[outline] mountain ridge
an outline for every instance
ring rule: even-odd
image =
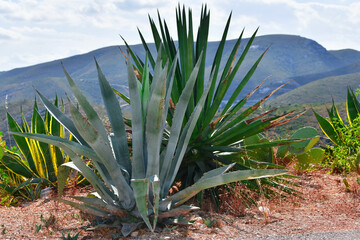
[[[348,68],[347,73],[360,71],[354,64],[360,60],[360,52],[352,49],[334,50],[329,51],[315,41],[301,36],[278,34],[270,34],[256,37],[230,89],[234,89],[262,53],[270,46],[252,78],[244,89],[242,96],[244,96],[254,88],[264,79],[271,76],[256,95],[254,101],[266,95],[270,91],[283,83],[295,78],[295,80],[279,91],[277,95],[290,91],[309,82],[318,80],[317,75],[323,78],[324,74],[336,74],[341,73],[335,69]],[[61,61],[79,87],[84,90],[93,103],[100,103],[99,89],[97,85],[97,75],[94,60],[94,56],[113,87],[126,92],[127,86],[127,73],[124,58],[119,48],[126,49],[126,47],[117,45],[97,49],[86,53],[21,68],[0,72],[0,83],[2,87],[0,91],[0,105],[4,105],[4,100],[7,95],[9,101],[18,101],[24,99],[32,99],[35,95],[32,85],[50,99],[56,95],[64,96],[65,92],[70,92],[61,67]],[[206,74],[210,75],[211,64],[219,42],[214,41],[208,43],[206,62]],[[223,54],[224,58],[221,64],[224,64],[225,60],[230,54],[232,47],[236,40],[227,40]],[[131,46],[133,51],[143,59],[146,54],[141,44]],[[239,49],[239,56],[249,39],[243,39]],[[155,52],[155,44],[149,44],[151,51]]]

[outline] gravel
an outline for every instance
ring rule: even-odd
[[[250,240],[329,240],[345,240],[360,239],[360,230],[353,230],[349,231],[345,231],[327,232],[314,233],[302,234],[288,235],[272,236],[255,238],[247,239]]]

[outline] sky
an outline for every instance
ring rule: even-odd
[[[210,11],[210,41],[219,41],[228,17],[232,11],[232,19],[228,39],[237,38],[244,27],[245,37],[249,37],[259,25],[258,36],[269,34],[289,34],[298,35],[315,40],[329,50],[350,48],[360,50],[360,2],[356,0],[235,0],[210,0],[206,1],[188,0],[70,0],[0,0],[0,71],[32,65],[88,52],[102,47],[124,44],[120,36],[124,37],[129,44],[139,44],[138,27],[148,42],[152,41],[148,16],[157,20],[157,10],[168,25],[171,32],[176,36],[175,19],[175,10],[178,3],[192,9],[194,21],[194,26],[197,26],[202,4],[206,3]]]

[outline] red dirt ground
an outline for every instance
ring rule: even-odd
[[[341,176],[327,174],[324,170],[307,173],[299,174],[299,178],[292,180],[301,186],[297,189],[303,193],[302,198],[292,196],[286,201],[278,199],[258,201],[259,205],[246,210],[229,196],[229,202],[223,205],[223,209],[228,208],[228,214],[216,212],[209,207],[194,213],[190,217],[195,221],[192,225],[184,226],[168,226],[153,233],[144,228],[132,233],[132,237],[159,239],[208,239],[251,238],[264,236],[285,235],[304,233],[360,229],[360,206],[359,185],[356,181],[356,176],[347,177],[350,184],[350,189],[346,189]],[[79,239],[111,239],[119,233],[122,228],[105,228],[93,230],[87,230],[90,223],[89,218],[71,207],[58,202],[52,199],[40,199],[33,202],[26,202],[17,207],[0,207],[0,239],[61,239],[62,234],[69,234],[74,235],[79,232]],[[202,219],[215,220],[213,227],[209,228],[204,224]],[[69,194],[86,194],[89,189],[76,189]],[[41,214],[45,220],[50,219],[47,225],[41,220]],[[41,224],[41,230],[35,230]]]

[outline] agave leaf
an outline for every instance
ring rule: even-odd
[[[268,78],[266,78],[246,96],[237,103],[232,107],[229,109],[227,113],[222,116],[226,116],[222,119],[221,119],[220,123],[217,127],[217,129],[221,129],[221,127],[229,121],[234,115],[238,113],[238,112],[247,102],[250,97],[262,86],[267,79]],[[276,110],[278,108],[274,108],[274,109],[268,111],[266,114],[268,114]]]
[[[90,167],[83,163],[82,159],[76,156],[68,149],[64,150],[72,155],[72,157],[73,161],[71,162],[64,163],[61,167],[61,168],[66,167],[71,168],[81,173],[89,182],[94,188],[96,191],[106,202],[111,203],[115,202],[116,197],[115,194],[108,189],[99,178],[93,171]],[[59,179],[58,192],[59,190],[59,196],[62,196],[63,192],[64,186],[65,185],[63,181],[67,179],[61,176]],[[62,180],[61,184],[60,180]]]
[[[218,75],[219,70],[224,48],[226,42],[227,34],[229,29],[231,18],[231,14],[230,14],[223,32],[222,37],[216,52],[213,62],[211,72],[215,73],[214,74],[214,78],[215,80],[211,82],[211,85],[208,98],[206,102],[206,110],[210,108],[214,94],[216,84],[216,80]],[[237,41],[237,42],[234,46],[233,50],[236,49],[237,49],[237,45],[240,44],[244,30],[243,30],[240,35],[240,36]],[[208,19],[205,26],[208,28],[209,22],[209,18],[210,16],[208,11],[207,16]],[[234,51],[232,51],[232,53],[229,57],[229,59],[233,59],[233,55]],[[205,10],[203,14],[207,11]],[[206,37],[207,39],[207,34]]]
[[[96,153],[101,162],[105,167],[110,176],[113,181],[114,187],[115,185],[119,195],[119,198],[122,203],[124,208],[127,209],[132,208],[134,203],[133,198],[132,191],[130,187],[120,169],[121,169],[117,162],[114,158],[112,151],[109,145],[109,142],[102,138],[102,136],[97,134],[98,133],[97,129],[95,130],[94,126],[85,119],[83,117],[79,111],[69,102],[71,115],[75,125],[79,131],[82,136],[88,143]]]
[[[264,102],[276,92],[280,89],[286,85],[292,81],[290,81],[280,86],[276,89],[274,90],[266,96],[250,107],[249,107],[244,111],[228,123],[227,124],[228,120],[234,115],[234,112],[230,113],[227,117],[225,117],[215,133],[210,137],[213,138],[213,139],[231,128],[243,120],[258,109],[261,105]],[[252,121],[260,117],[262,117],[274,111],[276,109],[272,109],[272,110],[266,112],[258,117],[253,118],[253,120],[246,120],[248,121]],[[227,123],[225,126],[222,125],[225,123]]]
[[[160,55],[165,63],[168,58],[171,62],[173,56],[175,56],[176,52],[177,52],[174,41],[170,35],[168,27],[166,22],[164,20],[164,24],[163,26],[160,18],[160,14],[158,12],[158,16],[160,28],[164,44],[162,47],[166,50],[162,52],[164,54]]]
[[[231,69],[232,67],[233,62],[234,58],[232,59],[229,58],[226,65],[220,78],[220,82],[218,83],[211,107],[204,124],[206,125],[211,122],[212,119],[219,107],[223,98],[224,98],[225,94],[230,86],[233,79],[238,69],[245,57],[247,52],[250,47],[252,42],[255,37],[257,30],[256,31],[250,39],[242,54],[237,62],[236,66],[235,66],[234,70]],[[246,83],[246,79],[243,79],[238,88],[242,89]],[[236,49],[234,47],[233,51],[234,55],[236,53]]]
[[[111,137],[112,148],[115,154],[118,164],[123,168],[124,168],[130,175],[132,171],[131,166],[131,162],[127,144],[127,135],[125,130],[125,126],[123,118],[121,109],[118,101],[110,85],[106,79],[99,66],[96,61],[96,67],[97,65],[99,83],[102,95],[112,128],[114,135],[115,136]]]
[[[68,82],[78,102],[84,111],[88,119],[88,120],[96,130],[98,135],[100,135],[103,139],[107,139],[107,134],[101,120],[96,112],[86,98],[81,92],[80,90],[75,83],[66,70],[64,66],[63,65],[63,69],[66,76]],[[77,127],[78,131],[80,129],[75,125]]]
[[[38,174],[37,171],[35,163],[32,157],[31,152],[27,143],[27,141],[25,138],[18,136],[14,136],[14,139],[22,155],[27,159],[30,169],[36,174]],[[7,112],[7,117],[10,131],[19,133],[23,132],[19,125],[17,123],[12,116],[8,113]]]
[[[147,155],[147,167],[146,176],[149,177],[153,175],[159,175],[159,171],[160,161],[159,156],[166,116],[164,111],[165,109],[166,80],[167,72],[167,65],[162,73],[158,76],[154,75],[153,84],[153,88],[150,97],[148,110],[146,116],[146,131]]]
[[[348,88],[346,105],[347,113],[350,125],[351,127],[354,120],[355,119],[360,115],[359,110],[360,112],[360,107],[358,110],[357,105],[359,105],[359,104],[354,94],[351,89]]]
[[[231,96],[228,101],[224,109],[223,108],[223,113],[227,112],[227,111],[232,105],[239,95],[242,90],[248,82],[254,73],[263,57],[267,51],[269,49],[266,49],[260,56],[247,73],[243,79],[240,83],[236,88]],[[259,29],[257,29],[249,41],[235,67],[229,76],[230,79],[233,79],[246,55],[253,41],[258,30]]]
[[[105,201],[101,199],[96,197],[92,197],[74,196],[69,196],[72,198],[76,200],[80,201],[84,203],[92,206],[104,211],[111,213],[111,214],[121,218],[127,217],[126,216],[129,214],[125,211],[118,208],[120,207],[113,205],[109,204],[108,202],[103,202]]]
[[[206,7],[202,7],[201,12],[200,23],[197,34],[194,55],[194,59],[193,63],[197,62],[200,59],[202,59],[199,71],[198,78],[195,89],[194,90],[194,95],[195,99],[194,103],[197,104],[200,99],[201,95],[203,94],[205,77],[205,69],[207,46],[208,41],[209,23],[210,25],[209,16],[209,12]],[[189,36],[188,40],[189,38],[188,44],[191,45],[194,43],[192,37]],[[191,15],[190,17],[190,10],[189,13],[189,19],[193,20]],[[193,30],[193,29],[190,30],[191,34]],[[205,104],[204,109],[206,109],[206,105]]]
[[[189,79],[188,80],[186,85],[180,97],[175,110],[173,119],[173,123],[170,130],[171,134],[167,144],[166,152],[161,167],[162,170],[160,176],[160,180],[164,180],[169,170],[168,170],[171,165],[172,160],[177,146],[182,127],[183,121],[185,114],[191,95],[191,89],[193,89],[198,73],[201,62],[201,58],[197,63]]]
[[[148,16],[150,25],[152,32],[152,36],[153,34],[154,42],[157,50],[158,49],[161,47],[162,47],[161,38],[159,33],[153,20],[150,16],[150,15]],[[153,65],[152,65],[153,67],[155,66]]]
[[[162,219],[174,217],[181,215],[184,216],[186,216],[192,211],[201,209],[199,207],[189,206],[183,205],[181,206],[164,212],[159,215],[159,218]]]
[[[20,156],[14,153],[6,152],[5,152],[1,160],[0,160],[2,165],[8,170],[11,172],[24,177],[27,178],[31,178],[36,176],[36,175],[22,160]]]
[[[128,72],[128,76],[129,92],[131,101],[132,121],[131,120],[132,130],[132,148],[137,150],[133,152],[132,161],[132,178],[140,179],[145,177],[145,164],[144,153],[143,130],[143,122],[141,101],[138,88],[137,79],[134,73],[134,69],[129,60],[127,66]]]
[[[91,159],[99,161],[97,156],[95,152],[90,148],[73,141],[56,136],[42,134],[28,133],[11,132],[11,134],[29,138],[31,138],[38,141],[42,141],[52,145],[54,145],[61,148],[66,147],[70,149],[79,155],[84,156],[86,156]]]
[[[266,148],[271,147],[281,146],[285,146],[292,143],[297,143],[305,141],[309,141],[313,138],[309,138],[301,139],[303,138],[299,138],[297,139],[292,139],[276,140],[268,142],[260,142],[262,143],[257,142],[252,144],[244,144],[243,148],[239,148],[235,147],[218,145],[201,147],[201,149],[212,152],[217,152],[215,151],[224,152],[243,152],[249,150]]]
[[[336,107],[334,100],[333,98],[332,101],[332,106],[330,111],[328,111],[329,116],[332,122],[333,117],[334,118],[335,118],[339,121],[342,126],[347,128],[347,127],[344,123],[341,117],[340,116],[340,115],[337,108]]]
[[[10,187],[2,183],[0,183],[0,188],[6,191],[7,193],[12,194],[12,193],[15,188],[16,187]]]
[[[199,192],[206,189],[236,181],[245,180],[255,179],[265,177],[271,177],[281,175],[286,173],[288,171],[273,169],[249,170],[234,171],[229,173],[224,173],[227,171],[233,166],[231,165],[215,169],[203,175],[196,183],[189,187],[171,196],[165,200],[160,203],[160,208],[163,209],[168,204],[172,202],[173,206],[176,207],[182,204],[189,199],[194,196]]]
[[[172,123],[173,111],[169,111],[170,103],[170,101],[173,105],[171,98],[171,95],[173,87],[174,81],[175,72],[177,68],[177,60],[179,52],[178,54],[178,51],[173,61],[168,74],[166,82],[166,89],[165,104],[165,108],[164,112],[167,113],[167,121],[170,126],[172,125]],[[165,137],[169,135],[168,132],[168,131],[165,127],[164,129]]]
[[[47,131],[52,135],[58,136],[65,137],[64,131],[64,127],[51,115],[49,111],[46,111],[45,114],[45,121],[47,124]],[[54,106],[58,108],[59,106],[59,100],[57,96],[57,94],[55,97]],[[62,108],[64,107],[62,103]],[[64,112],[63,109],[62,112]]]
[[[57,176],[57,182],[58,196],[61,197],[63,196],[63,192],[65,188],[66,184],[71,172],[71,168],[63,164],[58,167]],[[78,169],[79,168],[76,168],[76,172]]]
[[[326,136],[333,142],[337,145],[341,145],[342,143],[340,139],[340,138],[331,122],[322,117],[313,110],[320,127]]]
[[[79,203],[74,202],[60,198],[57,199],[57,200],[64,203],[69,205],[86,213],[94,215],[100,217],[109,218],[110,216],[111,215],[107,212],[92,206]]]
[[[34,139],[34,140],[43,141],[56,146],[60,147],[67,153],[74,162],[66,163],[59,167],[59,169],[63,168],[62,166],[67,166],[79,171],[90,181],[94,179],[92,184],[96,189],[96,186],[103,186],[103,184],[98,182],[98,178],[94,172],[84,163],[79,159],[78,155],[82,156],[86,156],[93,160],[99,159],[93,150],[78,143],[69,140],[54,136],[41,134],[21,133],[11,133],[18,135]],[[59,170],[58,174],[58,181],[59,195],[62,195],[63,187],[65,186],[65,182],[67,178],[67,172],[64,170]],[[100,187],[99,193],[103,192],[111,196],[111,200],[115,198],[113,194],[112,194],[104,187]],[[97,168],[103,179],[108,179],[108,176],[103,173],[102,168],[95,164]],[[75,162],[79,162],[75,168],[74,161]]]
[[[149,178],[150,181],[153,198],[153,205],[152,203],[153,208],[152,210],[154,215],[153,224],[153,229],[157,228],[156,227],[158,217],[159,213],[159,208],[160,194],[161,190],[160,179],[155,175]]]
[[[356,96],[351,88],[349,88],[352,96],[354,100],[355,106],[357,110],[358,113],[360,113],[360,105],[359,101],[358,101]]]
[[[113,88],[113,91],[127,103],[130,104],[130,99],[126,96],[117,90]]]
[[[144,179],[132,179],[131,181],[131,185],[133,189],[134,195],[135,195],[136,205],[141,216],[149,229],[150,229],[153,233],[154,229],[152,226],[148,217],[148,209],[149,191],[149,187],[150,183],[148,178]]]
[[[148,55],[147,53],[145,58],[144,73],[144,79],[142,79],[142,87],[141,92],[142,104],[142,108],[143,116],[146,116],[146,111],[147,113],[149,99],[150,83],[149,71],[148,60]]]
[[[248,137],[262,132],[269,126],[270,126],[272,119],[273,121],[276,117],[273,118],[265,120],[258,120],[250,123],[250,124],[245,121],[241,122],[232,128],[228,130],[222,134],[218,136],[210,138],[211,142],[215,145],[233,145],[237,143],[239,141]]]
[[[83,139],[78,132],[75,126],[71,120],[62,112],[55,106],[44,96],[37,90],[35,88],[35,90],[39,96],[43,103],[46,108],[56,120],[70,132],[74,138],[82,144],[86,146],[87,146],[86,142]]]
[[[203,107],[209,90],[210,88],[210,84],[208,84],[206,89],[205,89],[201,98],[195,108],[183,130],[180,136],[179,142],[176,150],[174,158],[168,171],[167,170],[165,181],[162,187],[161,196],[166,196],[171,186],[175,179],[176,175],[178,172],[189,142],[194,129]],[[211,76],[210,81],[211,81],[213,76]]]
[[[38,153],[39,158],[40,162],[40,166],[38,166],[39,171],[42,177],[48,179],[52,182],[56,181],[56,176],[55,169],[50,152],[50,147],[47,143],[41,142],[34,142],[34,148],[33,151],[37,151]],[[47,133],[44,121],[40,115],[38,111],[36,100],[35,101],[32,117],[31,124],[31,132],[36,133],[45,134]]]
[[[13,194],[20,189],[24,188],[33,184],[44,185],[50,185],[51,183],[48,179],[42,178],[32,178],[23,182],[14,189],[12,193]],[[38,196],[36,195],[33,197],[32,198],[34,199]]]
[[[138,28],[138,32],[142,43],[145,50],[148,54],[148,56],[151,66],[154,67],[155,65],[155,61],[146,42],[142,34]],[[157,49],[159,48],[158,46]]]
[[[128,44],[122,36],[120,36],[124,42],[127,48],[127,50],[132,57],[132,58],[135,62],[136,67],[140,74],[142,74],[143,70],[143,65],[139,57],[133,52]],[[122,52],[124,57],[126,60],[126,62],[129,62],[130,60],[123,52],[121,49],[122,48],[119,48],[121,52]]]

